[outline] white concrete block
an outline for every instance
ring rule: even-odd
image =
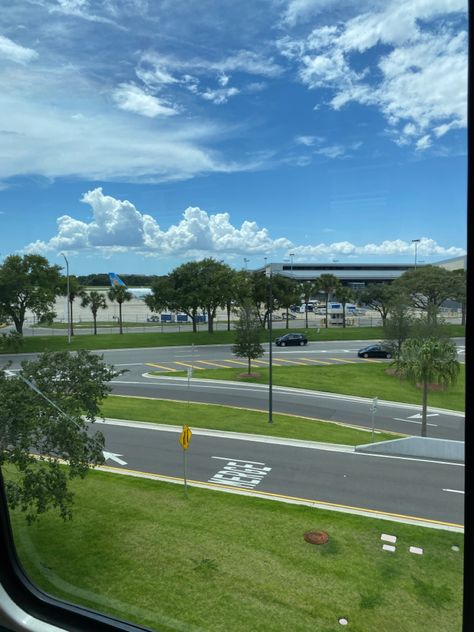
[[[384,541],[392,543],[396,543],[397,539],[397,537],[392,535],[384,534],[385,533],[381,534],[381,540]]]
[[[410,552],[413,553],[420,555],[424,554],[423,553],[423,549],[418,547],[410,546],[409,549]]]
[[[394,552],[396,549],[396,547],[392,545],[385,544],[382,545],[383,550]]]

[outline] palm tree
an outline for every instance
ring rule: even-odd
[[[113,286],[108,292],[108,297],[110,301],[114,302],[116,301],[119,305],[119,333],[123,335],[122,318],[122,304],[131,300],[134,296],[123,286]]]
[[[319,282],[307,280],[308,281],[302,281],[300,285],[300,289],[302,294],[305,307],[305,328],[308,329],[308,304],[311,297],[317,294],[320,290]]]
[[[94,326],[94,335],[97,335],[97,313],[99,309],[107,309],[107,304],[106,299],[104,295],[95,290],[93,290],[88,293],[86,292],[81,293],[82,298],[81,307],[90,307],[93,316]]]
[[[427,409],[428,387],[429,383],[435,383],[446,387],[453,384],[457,381],[459,370],[456,347],[450,340],[435,338],[410,338],[403,343],[399,359],[394,363],[399,371],[412,383],[422,385],[422,414],[421,437],[427,437]]]
[[[69,312],[68,323],[70,330],[70,335],[73,336],[74,335],[73,324],[73,303],[76,298],[82,296],[83,291],[83,287],[78,281],[77,277],[73,275],[69,275],[69,294],[68,294],[66,284],[62,289],[62,294],[67,297],[67,303]]]
[[[355,300],[355,294],[353,290],[347,286],[339,285],[336,289],[336,298],[342,305],[343,328],[347,327],[346,326],[346,312],[345,308],[347,303]]]
[[[319,283],[320,291],[324,293],[325,295],[326,310],[325,327],[328,328],[328,303],[330,294],[336,290],[339,287],[340,283],[339,279],[333,274],[322,274],[319,278]]]

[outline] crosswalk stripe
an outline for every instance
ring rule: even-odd
[[[235,360],[227,359],[226,361],[231,363],[246,366],[248,366],[248,363],[243,362]]]
[[[298,361],[280,358],[278,358],[279,361],[286,362],[292,364],[300,365],[303,366],[307,366],[307,363]]]
[[[346,363],[354,364],[357,362],[352,360],[350,360],[352,361],[339,358],[329,358],[330,360],[334,360],[339,362]]]

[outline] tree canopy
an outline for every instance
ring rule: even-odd
[[[260,342],[262,330],[255,307],[248,299],[241,307],[239,313],[239,319],[236,326],[235,339],[235,343],[232,347],[232,353],[238,357],[247,358],[248,364],[248,373],[251,374],[251,360],[259,358],[264,354],[264,350]]]
[[[50,509],[56,509],[64,519],[71,518],[73,495],[68,486],[68,481],[75,477],[84,477],[90,467],[102,463],[104,440],[102,433],[91,433],[89,422],[93,422],[100,413],[100,403],[110,390],[109,382],[123,372],[105,364],[102,357],[85,350],[72,354],[67,352],[43,353],[36,361],[24,361],[19,374],[9,373],[6,369],[0,370],[0,464],[8,479],[6,484],[7,496],[12,507],[22,509],[28,521],[33,521],[40,514]]]
[[[23,256],[15,255],[8,256],[0,267],[0,320],[4,318],[12,320],[18,333],[22,334],[27,310],[33,312],[39,320],[48,320],[55,315],[53,311],[56,296],[61,293],[62,279],[60,272],[61,268],[57,265],[50,266],[47,259],[39,255],[29,254]]]
[[[454,281],[453,273],[439,266],[425,266],[409,270],[393,282],[392,287],[397,288],[406,293],[410,296],[413,306],[418,309],[425,311],[430,319],[436,320],[440,305],[448,299],[453,298],[456,292],[457,285]]]

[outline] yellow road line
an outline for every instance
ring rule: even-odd
[[[220,368],[229,368],[227,365],[223,364],[219,364],[214,362],[198,360],[197,362],[206,364],[207,365],[214,366]]]
[[[152,363],[148,362],[146,363],[144,363],[148,366],[160,368],[166,371],[170,371],[174,372],[178,370],[176,369],[171,367],[167,367],[156,363]]]
[[[248,366],[248,363],[243,362],[235,360],[228,359],[226,361],[231,363],[246,366]]]
[[[194,368],[200,370],[204,370],[204,368],[203,367],[199,367],[194,364],[194,365],[182,362],[176,361],[174,361],[174,363],[180,365],[185,366],[189,368]]]
[[[286,362],[292,364],[300,365],[303,366],[307,366],[307,363],[298,361],[280,358],[278,358],[278,361]]]
[[[193,486],[237,493],[242,493],[248,496],[253,496],[290,502],[297,502],[316,505],[324,509],[333,510],[341,510],[350,513],[356,513],[363,512],[386,518],[403,519],[411,520],[417,522],[456,528],[464,530],[464,526],[461,524],[442,521],[426,518],[384,511],[314,499],[292,496],[270,492],[266,492],[244,488],[234,487],[202,481],[187,479],[187,484]],[[172,476],[149,472],[145,472],[105,465],[96,467],[95,469],[113,473],[139,477],[143,477],[184,484],[184,479],[180,477]]]
[[[357,363],[356,361],[352,360],[347,360],[339,358],[329,358],[330,360],[334,360],[339,362],[346,363],[354,364]]]
[[[306,360],[311,363],[318,363],[328,365],[334,364],[333,363],[321,360],[315,360],[317,359],[303,357],[303,358],[301,359]]]

